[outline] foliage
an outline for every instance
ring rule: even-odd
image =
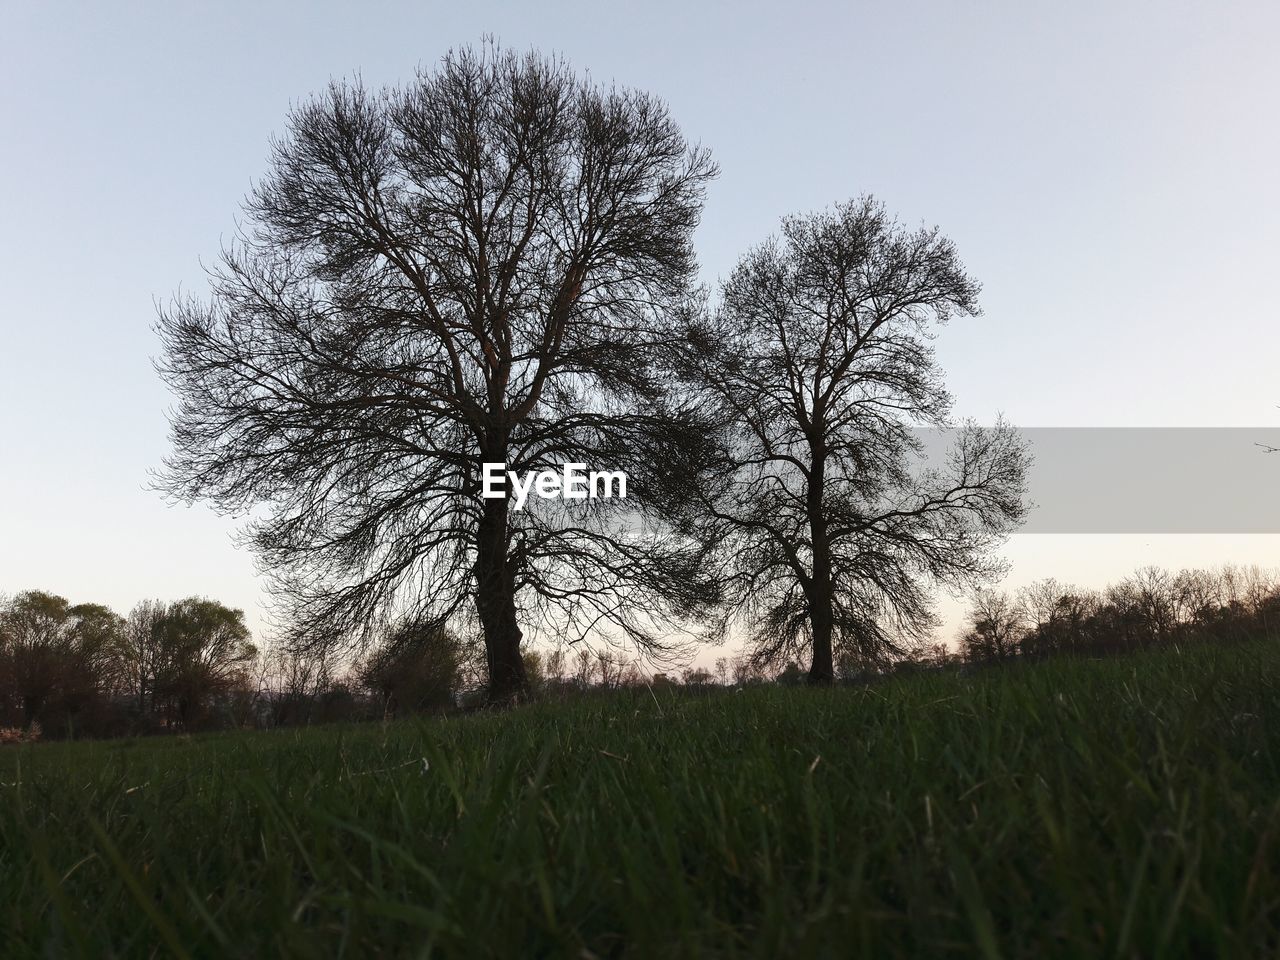
[[[102,692],[113,692],[120,680],[117,670],[124,622],[107,608],[93,604],[71,605],[62,597],[39,591],[26,591],[0,604],[0,722],[7,721],[26,729],[37,723],[50,730],[71,727]]]
[[[158,725],[190,730],[207,722],[214,703],[247,683],[247,669],[256,655],[241,613],[209,599],[189,598],[170,605],[153,602],[140,603],[125,620],[101,604],[71,604],[63,598],[43,591],[26,591],[0,604],[0,722],[28,728],[38,723],[48,735],[92,734],[111,735]]]
[[[441,710],[454,705],[464,654],[463,646],[456,636],[432,623],[407,622],[390,631],[380,647],[372,653],[360,671],[361,682],[378,696],[386,716]]]

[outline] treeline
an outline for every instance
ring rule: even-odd
[[[0,602],[0,740],[79,736],[99,737],[232,728],[264,728],[341,721],[379,720],[481,705],[487,680],[484,640],[410,622],[384,630],[362,657],[344,664],[282,648],[255,648],[241,612],[204,598],[141,603],[124,617],[99,604],[74,604],[49,593],[29,591]],[[1204,641],[1229,642],[1276,634],[1280,627],[1280,579],[1272,572],[1228,566],[1218,570],[1164,571],[1150,566],[1102,590],[1085,590],[1047,578],[1012,594],[986,590],[976,595],[957,649],[942,643],[921,643],[890,663],[867,663],[853,648],[840,651],[836,661],[838,679],[848,683],[921,668],[1009,662],[1017,658],[1075,654],[1097,656],[1165,645]],[[767,683],[802,685],[807,675],[795,660],[766,668],[748,654],[717,658],[711,668],[692,666],[677,672],[651,674],[636,660],[611,649],[564,648],[523,653],[533,695],[558,696],[639,686],[694,689]]]
[[[237,697],[245,688],[257,655],[242,613],[212,600],[194,597],[172,603],[140,602],[125,618],[100,603],[72,604],[62,597],[40,591],[28,591],[0,601],[0,727],[49,735],[102,735],[196,729],[221,721],[234,722]]]
[[[255,647],[242,612],[210,599],[194,597],[171,603],[145,600],[123,617],[101,603],[74,604],[50,592],[28,591],[0,600],[0,743],[39,739],[138,735],[385,719],[479,705],[488,679],[483,639],[409,621],[383,630],[361,657],[347,662],[282,646]],[[610,650],[526,651],[522,657],[535,694],[614,688],[651,682],[638,663]],[[682,676],[693,685],[713,682],[711,672],[690,668]]]
[[[976,594],[961,644],[961,657],[972,662],[1000,661],[1019,656],[1041,656],[1065,653],[1106,654],[1199,640],[1226,641],[1273,635],[1280,629],[1280,577],[1258,568],[1225,567],[1218,570],[1184,570],[1175,574],[1155,567],[1143,567],[1133,575],[1100,591],[1083,590],[1047,578],[1014,593],[983,591]]]
[[[175,602],[143,601],[123,617],[100,603],[73,604],[62,597],[39,590],[0,599],[0,742],[45,738],[102,737],[237,728],[259,728],[305,723],[363,719],[451,707],[461,690],[480,684],[475,672],[483,660],[476,647],[445,632],[403,627],[386,633],[362,661],[338,665],[321,657],[255,646],[242,612],[207,598],[193,597]]]
[[[886,675],[929,669],[998,665],[1020,659],[1065,655],[1105,656],[1165,645],[1201,642],[1226,643],[1280,635],[1280,572],[1228,565],[1214,570],[1190,569],[1174,573],[1152,566],[1142,567],[1131,576],[1099,590],[1076,587],[1048,577],[1015,591],[981,590],[973,593],[963,629],[954,645],[934,640],[901,644],[902,654],[888,661],[868,661],[851,645],[837,651],[835,677],[842,683],[859,683]],[[806,681],[805,671],[795,659],[764,671],[749,657],[728,661],[733,684],[769,681],[798,686]]]

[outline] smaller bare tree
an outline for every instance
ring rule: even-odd
[[[1005,660],[1016,655],[1026,627],[1026,614],[1020,603],[1006,593],[990,590],[979,590],[974,593],[969,629],[962,636],[961,643],[966,659],[973,661]]]
[[[836,653],[849,652],[865,669],[883,665],[929,634],[934,624],[930,587],[966,588],[986,582],[1001,569],[989,552],[1021,521],[1028,456],[1024,442],[1006,425],[961,428],[944,465],[931,470],[918,463],[923,447],[915,427],[949,428],[951,403],[930,345],[935,327],[952,317],[978,314],[978,284],[968,276],[952,244],[935,229],[906,230],[869,197],[818,215],[784,219],[781,236],[747,253],[725,284],[718,309],[697,314],[675,352],[691,405],[689,429],[701,442],[690,441],[684,486],[693,491],[686,524],[711,546],[726,600],[720,634],[734,620],[750,624],[753,653],[760,662],[777,664],[808,653],[810,683],[831,683]]]

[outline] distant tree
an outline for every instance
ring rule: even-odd
[[[735,685],[742,685],[760,683],[764,679],[761,666],[754,658],[745,654],[739,654],[732,659],[732,674]]]
[[[558,647],[547,656],[545,671],[547,678],[558,685],[565,680],[567,667],[567,659],[563,647]]]
[[[154,702],[170,722],[188,730],[204,717],[213,700],[245,682],[256,652],[242,611],[205,598],[191,597],[165,607],[156,627],[159,641],[159,667],[154,682]]]
[[[595,670],[595,675],[600,686],[607,689],[616,689],[623,686],[628,674],[628,661],[616,651],[605,649],[597,649],[594,653],[596,663]]]
[[[799,685],[805,681],[805,674],[799,664],[793,660],[787,662],[785,666],[778,674],[776,678],[776,682],[782,685],[789,686],[794,686]]]
[[[970,587],[982,583],[1000,568],[987,554],[1022,519],[1026,448],[1009,426],[961,429],[945,466],[930,471],[913,467],[922,445],[913,427],[948,427],[951,404],[929,345],[934,327],[957,315],[976,315],[978,286],[966,273],[951,242],[934,229],[907,230],[889,218],[881,204],[866,198],[818,215],[784,219],[781,235],[746,254],[724,286],[719,308],[692,321],[677,363],[703,419],[706,440],[679,463],[694,474],[697,495],[686,522],[713,546],[727,601],[721,633],[734,618],[757,625],[751,637],[754,654],[763,663],[809,654],[811,683],[831,683],[837,649],[854,651],[863,664],[885,663],[934,626],[928,586]]]
[[[464,653],[462,644],[455,635],[433,623],[407,621],[393,628],[367,659],[360,671],[361,682],[379,697],[385,714],[391,716],[444,709],[452,706],[458,685]]]
[[[1223,594],[1232,601],[1242,604],[1250,615],[1254,615],[1274,597],[1280,585],[1275,572],[1269,572],[1255,565],[1245,568],[1228,565],[1220,571]]]
[[[540,690],[544,687],[547,678],[544,663],[544,657],[541,651],[529,649],[523,653],[523,664],[529,688],[535,692]]]
[[[718,657],[714,664],[717,683],[723,686],[727,684],[729,673],[729,660],[725,657]]]
[[[100,701],[105,701],[123,692],[126,686],[124,657],[125,647],[125,620],[105,605],[86,603],[72,606],[68,609],[69,625],[72,641],[70,655],[63,659],[60,681],[60,700],[70,722],[78,722],[79,717]]]
[[[250,532],[300,644],[329,644],[366,636],[393,609],[442,626],[473,608],[483,630],[491,699],[506,702],[526,689],[521,623],[552,623],[574,640],[606,622],[639,646],[658,647],[664,620],[693,612],[709,598],[692,546],[633,523],[654,486],[639,479],[664,465],[664,378],[654,373],[654,346],[665,342],[696,271],[691,241],[713,165],[706,150],[689,144],[659,99],[575,76],[561,61],[490,48],[449,53],[438,70],[380,95],[340,82],[292,112],[268,174],[246,203],[247,234],[212,274],[211,302],[184,300],[161,312],[162,373],[179,398],[164,486],[181,501],[210,500],[229,512],[266,508]],[[535,497],[518,512],[507,498],[481,498],[482,463],[500,463],[517,472],[559,467],[568,461],[632,474],[627,500],[553,501]]]
[[[625,662],[618,677],[618,683],[620,687],[634,688],[643,685],[645,681],[639,662],[634,658]]]
[[[1004,660],[1016,656],[1025,631],[1026,615],[1020,604],[1008,594],[991,590],[979,590],[974,594],[969,628],[960,639],[965,658],[974,661]]]
[[[1049,578],[1031,584],[1019,591],[1018,602],[1026,621],[1026,634],[1020,644],[1021,651],[1031,655],[1081,650],[1089,646],[1091,633],[1100,601],[1095,595]]]
[[[920,652],[920,658],[923,663],[931,667],[944,667],[954,662],[955,657],[946,644],[939,641],[925,645]]]
[[[1199,638],[1220,641],[1244,639],[1270,632],[1274,608],[1280,604],[1280,584],[1275,575],[1255,568],[1245,569],[1228,566],[1216,571],[1184,570],[1176,574],[1148,566],[1097,594],[1044,581],[1024,589],[1019,596],[1029,624],[1019,648],[1031,654],[1079,651],[1098,653],[1129,650]]]
[[[0,666],[0,682],[4,683],[10,702],[17,706],[20,722],[25,729],[37,721],[44,707],[57,691],[62,660],[72,651],[72,639],[69,628],[69,603],[63,598],[39,591],[27,591],[14,597],[0,614],[0,637],[4,641],[3,662]]]
[[[683,671],[682,675],[683,685],[690,687],[703,687],[711,684],[713,677],[710,671],[699,667],[697,668],[688,668]]]
[[[93,604],[72,605],[62,597],[40,591],[26,591],[0,605],[0,702],[7,702],[24,730],[39,722],[48,731],[51,712],[70,723],[96,699],[111,695],[119,683],[123,621],[104,606]]]
[[[282,644],[274,644],[268,651],[267,671],[273,688],[270,704],[270,720],[273,725],[285,725],[303,723],[310,721],[320,698],[329,687],[331,679],[327,662],[323,656],[314,651],[301,650]]]
[[[155,714],[155,691],[157,682],[164,665],[165,650],[163,628],[167,605],[160,601],[141,601],[129,612],[125,628],[125,669],[129,695],[133,699],[138,715],[151,716]]]
[[[1199,624],[1212,617],[1214,611],[1221,606],[1221,585],[1219,579],[1207,570],[1182,570],[1174,577],[1173,588],[1174,620],[1181,625]]]
[[[591,685],[596,674],[597,666],[596,659],[592,651],[585,647],[580,647],[573,656],[573,679],[578,686],[585,687]]]
[[[1105,593],[1106,606],[1100,613],[1107,621],[1107,633],[1116,644],[1124,648],[1139,648],[1161,643],[1170,638],[1175,628],[1175,586],[1172,577],[1165,571],[1151,565],[1138,569],[1132,576],[1108,587]]]

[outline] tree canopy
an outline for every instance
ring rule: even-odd
[[[965,272],[954,246],[936,228],[909,230],[892,219],[875,199],[863,198],[819,214],[784,219],[781,234],[748,252],[728,279],[716,308],[695,316],[676,352],[683,382],[702,411],[703,443],[684,463],[697,496],[690,502],[687,521],[714,550],[727,597],[720,629],[735,621],[747,624],[758,658],[776,663],[807,651],[812,682],[831,682],[834,650],[846,649],[872,665],[903,652],[899,637],[923,637],[933,624],[929,586],[979,583],[997,569],[987,552],[1022,518],[1026,450],[1011,428],[963,426],[942,466],[922,466],[919,427],[949,428],[951,403],[930,345],[935,327],[955,316],[977,315],[978,284]]]
[[[591,83],[558,60],[489,47],[456,51],[403,87],[373,93],[357,83],[338,83],[292,112],[267,174],[246,202],[243,235],[212,272],[209,299],[181,299],[161,312],[162,373],[179,398],[164,486],[180,500],[208,500],[233,513],[260,512],[249,533],[300,645],[326,645],[360,636],[392,616],[439,624],[474,613],[483,628],[493,699],[508,700],[526,686],[520,650],[524,627],[548,624],[571,636],[607,628],[644,647],[661,645],[659,625],[707,601],[694,546],[642,521],[648,485],[635,477],[626,501],[533,501],[521,512],[479,494],[482,463],[529,471],[577,461],[643,476],[664,459],[664,377],[654,371],[655,347],[667,341],[696,269],[690,240],[714,166],[707,151],[687,141],[661,101],[645,93]]]

